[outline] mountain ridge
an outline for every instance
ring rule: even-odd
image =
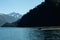
[[[12,23],[20,19],[22,17],[22,15],[20,15],[19,13],[16,15],[16,13],[13,13],[13,15],[15,15],[15,16],[13,16],[9,14],[0,14],[0,26],[4,25],[5,23]],[[18,15],[18,17],[17,16]],[[12,14],[12,13],[11,13]]]

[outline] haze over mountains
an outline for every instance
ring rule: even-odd
[[[0,26],[1,26],[6,23],[12,23],[16,21],[22,17],[22,15],[18,13],[13,12],[9,14],[0,14]]]

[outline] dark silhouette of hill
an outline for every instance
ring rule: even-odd
[[[17,23],[6,23],[1,26],[2,27],[16,27],[17,25]]]
[[[49,1],[51,0],[45,0],[45,2],[43,2],[34,8],[30,10],[30,11],[21,18],[22,19],[18,21],[18,25],[16,26],[21,27],[43,27],[47,26],[45,27],[50,26],[60,26],[60,6],[56,7],[56,5],[51,2]]]

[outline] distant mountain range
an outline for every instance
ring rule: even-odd
[[[9,14],[1,14],[0,17],[0,26],[1,26],[6,23],[12,23],[16,21],[22,17],[23,16],[18,13],[13,12]]]

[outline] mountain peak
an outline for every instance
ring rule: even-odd
[[[21,14],[14,12],[11,13],[7,15],[12,16],[16,18],[21,18],[23,16]]]

